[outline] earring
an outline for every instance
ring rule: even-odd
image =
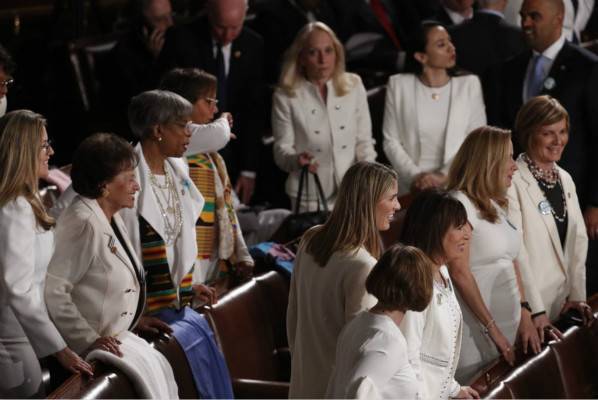
[[[106,198],[107,197],[111,194],[110,193],[108,189],[104,188],[102,190],[102,197]]]
[[[161,142],[162,141],[162,137],[158,137],[158,142]]]

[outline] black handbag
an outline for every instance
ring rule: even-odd
[[[296,239],[303,235],[304,232],[316,225],[323,224],[327,219],[330,214],[325,196],[319,178],[317,174],[313,174],[316,185],[317,193],[317,210],[300,213],[300,206],[303,195],[304,181],[305,187],[306,199],[309,192],[309,173],[308,166],[304,166],[301,171],[294,213],[286,217],[281,224],[270,240],[279,243],[286,243]]]

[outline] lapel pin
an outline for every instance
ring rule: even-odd
[[[235,59],[236,57],[237,59],[241,57],[241,51],[237,50],[238,51],[235,51],[233,55]]]
[[[548,90],[549,90],[553,89],[556,85],[556,81],[552,77],[548,77],[544,82],[544,87]]]
[[[117,249],[115,245],[115,241],[113,237],[110,237],[109,241],[108,246],[113,254],[116,254]]]
[[[543,200],[538,204],[538,208],[542,215],[547,215],[551,213],[551,210],[552,208],[550,204],[547,200]]]

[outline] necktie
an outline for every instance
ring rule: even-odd
[[[218,103],[220,111],[227,111],[226,97],[227,91],[227,79],[225,67],[224,57],[221,46],[217,45],[216,63],[217,71],[217,77],[218,81],[217,86],[217,93]]]
[[[388,35],[394,44],[397,49],[401,49],[400,42],[395,32],[394,28],[390,19],[388,15],[388,12],[380,0],[370,0],[370,5],[373,12],[385,31]]]
[[[575,28],[577,16],[579,8],[579,0],[571,0],[573,7],[574,12],[573,13],[573,43],[578,44],[579,44],[580,40],[579,36],[578,38],[578,33]]]
[[[549,59],[540,54],[534,56],[533,61],[532,68],[529,75],[527,83],[527,87],[526,100],[529,100],[531,98],[540,94],[545,78],[544,67]]]

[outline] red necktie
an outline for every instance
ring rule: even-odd
[[[370,5],[373,12],[384,29],[396,47],[397,49],[401,49],[400,42],[395,32],[391,22],[388,16],[387,11],[381,1],[382,0],[370,0]]]

